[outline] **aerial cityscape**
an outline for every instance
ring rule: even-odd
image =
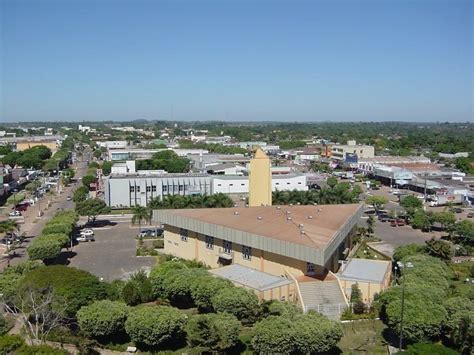
[[[468,0],[247,1],[83,0],[62,1],[5,0],[0,3],[0,59],[0,354],[348,354],[471,355],[474,341],[474,159],[473,2]]]

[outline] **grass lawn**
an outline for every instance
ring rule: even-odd
[[[342,324],[344,333],[344,335],[338,345],[343,354],[387,354],[387,348],[385,340],[382,336],[382,332],[387,327],[379,320],[369,320],[365,321],[358,321],[350,323],[346,323]]]

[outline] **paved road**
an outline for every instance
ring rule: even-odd
[[[42,197],[39,204],[37,203],[31,207],[23,214],[25,218],[25,223],[20,225],[20,233],[26,235],[26,240],[22,243],[21,247],[15,250],[16,256],[12,258],[9,263],[8,257],[3,257],[0,261],[0,270],[2,270],[9,265],[7,264],[13,265],[17,264],[27,259],[26,249],[32,239],[39,235],[47,222],[52,218],[57,211],[62,209],[67,210],[74,209],[74,203],[71,201],[67,201],[67,197],[72,195],[72,191],[81,185],[81,180],[76,179],[85,175],[87,171],[87,165],[86,160],[90,158],[90,150],[86,150],[81,161],[78,161],[73,167],[76,171],[75,175],[76,181],[68,186],[63,188],[62,192],[53,197],[46,195]],[[43,213],[42,217],[38,219],[38,213],[40,206]],[[48,199],[51,200],[51,206],[46,209]]]
[[[134,226],[130,226],[130,217],[126,217],[116,216],[105,221],[100,217],[98,223],[106,222],[103,227],[93,228],[95,235],[96,242],[80,243],[74,247],[75,256],[70,259],[70,266],[80,268],[108,281],[116,279],[126,279],[132,274],[142,269],[146,271],[151,269],[156,262],[156,257],[136,257],[136,242],[135,237],[139,229]]]

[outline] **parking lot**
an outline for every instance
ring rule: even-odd
[[[136,257],[136,242],[135,237],[139,228],[130,226],[130,218],[118,216],[105,221],[98,221],[99,227],[92,227],[95,234],[95,242],[84,242],[77,244],[74,248],[75,256],[70,259],[70,266],[85,270],[107,281],[111,281],[115,279],[125,279],[135,272],[141,269],[148,270],[156,263],[156,257],[151,256],[141,257]]]

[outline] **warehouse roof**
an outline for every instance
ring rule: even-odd
[[[231,208],[160,210],[155,211],[157,218],[161,218],[162,223],[173,224],[173,220],[184,219],[206,224],[210,230],[215,226],[221,226],[232,230],[283,241],[319,249],[326,247],[353,216],[357,218],[361,208],[361,204],[345,204],[343,205],[267,206]]]

